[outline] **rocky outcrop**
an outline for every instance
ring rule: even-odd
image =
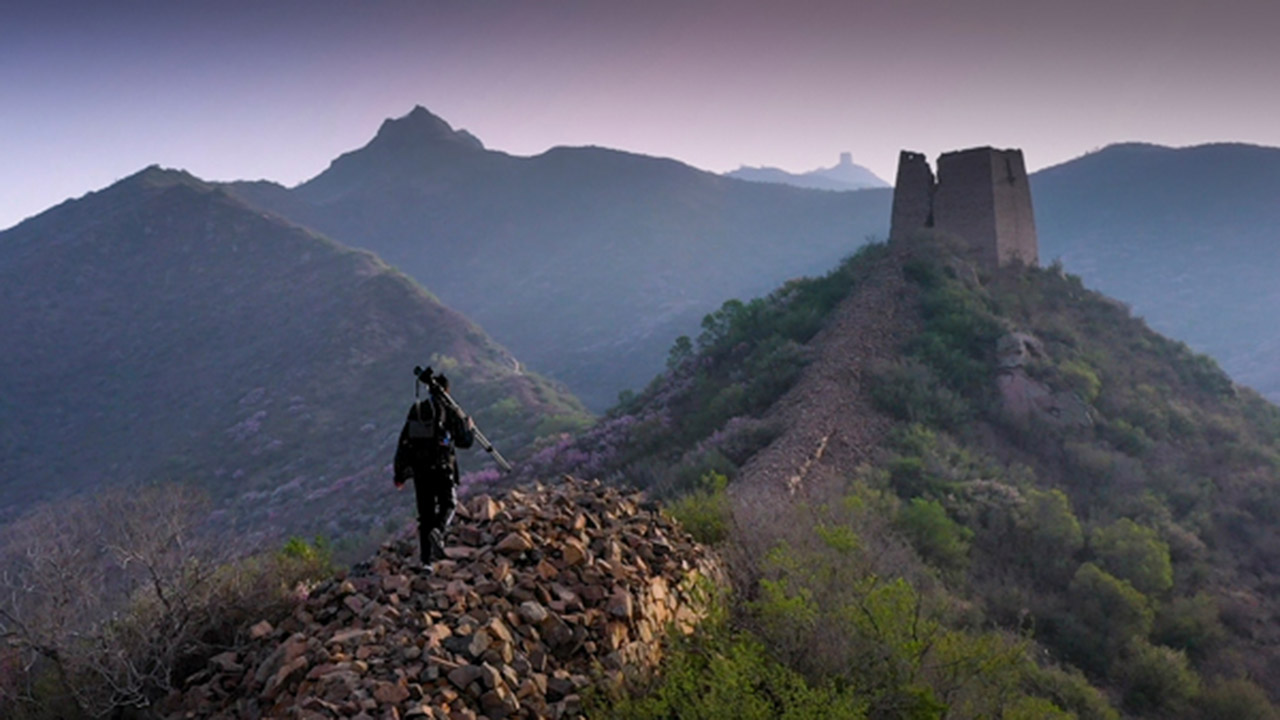
[[[1051,425],[1084,427],[1094,423],[1088,404],[1075,393],[1070,391],[1056,391],[1027,374],[1026,368],[1032,361],[1045,357],[1045,349],[1039,339],[1027,333],[1010,332],[997,340],[997,386],[1001,395],[1002,407],[1010,417],[1020,420],[1033,418]]]
[[[476,497],[462,504],[449,541],[448,559],[437,562],[432,573],[414,572],[415,540],[406,538],[386,543],[372,560],[314,588],[288,619],[274,626],[264,621],[247,630],[248,645],[216,656],[168,701],[170,718],[395,718],[559,718],[580,716],[583,691],[590,685],[622,682],[626,676],[651,670],[660,658],[662,637],[670,629],[690,633],[703,614],[706,584],[723,582],[718,561],[640,497],[598,483],[566,478],[562,483]]]

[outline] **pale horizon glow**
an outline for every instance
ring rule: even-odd
[[[384,119],[403,116],[418,104],[475,135],[489,148],[527,157],[561,145],[595,145],[679,160],[711,172],[766,165],[797,173],[835,165],[841,152],[892,183],[899,149],[922,151],[932,159],[944,151],[983,145],[1022,148],[1032,172],[1118,142],[1146,142],[1177,147],[1222,141],[1280,146],[1280,95],[1271,92],[1280,55],[1280,6],[1258,1],[1128,0],[1072,3],[918,0],[884,3],[808,0],[785,4],[756,0],[669,0],[624,4],[587,0],[531,2],[276,0],[271,3],[127,0],[110,3],[57,1],[6,10],[0,41],[0,229],[158,163],[214,181],[268,179],[291,187],[323,171],[335,157],[366,144]]]

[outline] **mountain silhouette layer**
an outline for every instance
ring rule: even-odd
[[[803,173],[791,173],[775,167],[754,167],[742,166],[736,170],[725,173],[726,177],[757,182],[775,183],[815,189],[844,191],[874,188],[888,188],[889,184],[864,167],[853,163],[849,153],[842,153],[839,164],[828,168],[821,168]]]
[[[242,197],[349,245],[371,249],[478,323],[535,368],[567,383],[591,408],[602,409],[612,403],[620,390],[639,387],[661,367],[666,349],[677,335],[696,332],[700,318],[726,298],[759,295],[787,278],[823,272],[870,236],[886,234],[889,197],[886,192],[826,193],[728,179],[671,161],[596,147],[556,148],[530,158],[487,150],[424,109],[418,108],[404,117],[386,121],[370,144],[336,159],[325,172],[293,189],[262,183],[236,183],[231,189]]]
[[[412,366],[431,364],[455,377],[455,395],[505,451],[515,454],[535,439],[538,427],[585,420],[585,410],[567,391],[521,369],[517,359],[472,323],[367,251],[354,251],[257,209],[186,173],[152,167],[99,192],[65,203],[0,235],[0,333],[6,348],[0,367],[6,382],[0,390],[0,476],[5,484],[0,516],[11,516],[36,501],[113,484],[167,480],[198,483],[210,490],[230,523],[268,533],[307,528],[341,536],[383,520],[394,501],[385,467],[412,396]],[[483,461],[463,458],[463,466],[476,470]]]
[[[1115,145],[1031,176],[1042,259],[1060,258],[1067,270],[1081,275],[1088,283],[1129,304],[1155,328],[1217,358],[1235,379],[1280,402],[1280,367],[1273,361],[1280,349],[1280,325],[1274,322],[1272,309],[1280,305],[1280,252],[1280,149],[1237,144],[1220,144],[1174,149],[1150,144]]]

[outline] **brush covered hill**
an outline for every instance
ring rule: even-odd
[[[431,364],[453,376],[456,396],[503,449],[517,455],[541,433],[587,421],[585,410],[564,388],[520,370],[517,360],[470,322],[368,252],[351,250],[246,204],[186,173],[151,167],[108,188],[65,203],[0,234],[0,334],[6,351],[0,356],[0,498],[0,519],[11,519],[35,502],[123,484],[173,480],[198,483],[214,497],[223,522],[247,534],[316,531],[337,538],[385,521],[389,513],[407,515],[407,502],[393,503],[386,468],[412,395],[412,366]]]
[[[468,315],[535,369],[565,382],[590,407],[599,411],[614,403],[620,390],[642,386],[660,366],[673,337],[696,329],[698,319],[726,297],[760,295],[791,277],[823,272],[866,236],[886,233],[890,195],[884,191],[832,193],[728,179],[672,161],[595,147],[558,147],[533,157],[517,157],[485,148],[473,137],[419,107],[404,117],[386,121],[370,143],[335,160],[325,172],[291,190],[267,183],[239,183],[231,186],[238,195],[349,245],[370,249],[435,292],[445,303]]]
[[[1236,144],[1217,144],[1177,149],[1140,143],[1113,146],[1032,175],[1042,258],[1059,258],[1092,286],[1133,306],[1153,327],[1216,357],[1235,379],[1280,402],[1280,373],[1274,360],[1280,348],[1280,335],[1271,314],[1280,301],[1280,286],[1274,281],[1280,271],[1280,203],[1280,149]]]
[[[1213,361],[1153,332],[1121,304],[1088,289],[1058,267],[981,273],[940,245],[909,249],[871,246],[825,278],[797,281],[750,303],[731,301],[705,319],[701,336],[676,343],[666,373],[583,435],[544,450],[539,462],[648,484],[700,538],[721,543],[736,582],[733,621],[673,662],[673,679],[652,685],[648,697],[619,704],[618,716],[644,717],[639,708],[680,707],[672,716],[702,712],[699,693],[736,676],[746,701],[778,715],[793,707],[769,678],[788,677],[794,700],[819,694],[854,717],[1184,718],[1273,717],[1280,683],[1280,606],[1273,588],[1280,579],[1280,409],[1228,378]]]

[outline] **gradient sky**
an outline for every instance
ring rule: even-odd
[[[419,103],[494,148],[522,156],[558,145],[599,145],[672,158],[719,173],[744,165],[771,165],[798,172],[835,164],[841,150],[891,182],[899,148],[938,152],[979,145],[1023,148],[1031,170],[1052,165],[1113,142],[1141,140],[1177,146],[1227,140],[1280,146],[1280,4],[1270,0],[973,0],[777,0],[308,0],[4,1],[0,2],[0,229],[158,162],[213,180],[266,178],[292,186],[322,171],[333,158],[368,142],[384,118],[402,116]]]

